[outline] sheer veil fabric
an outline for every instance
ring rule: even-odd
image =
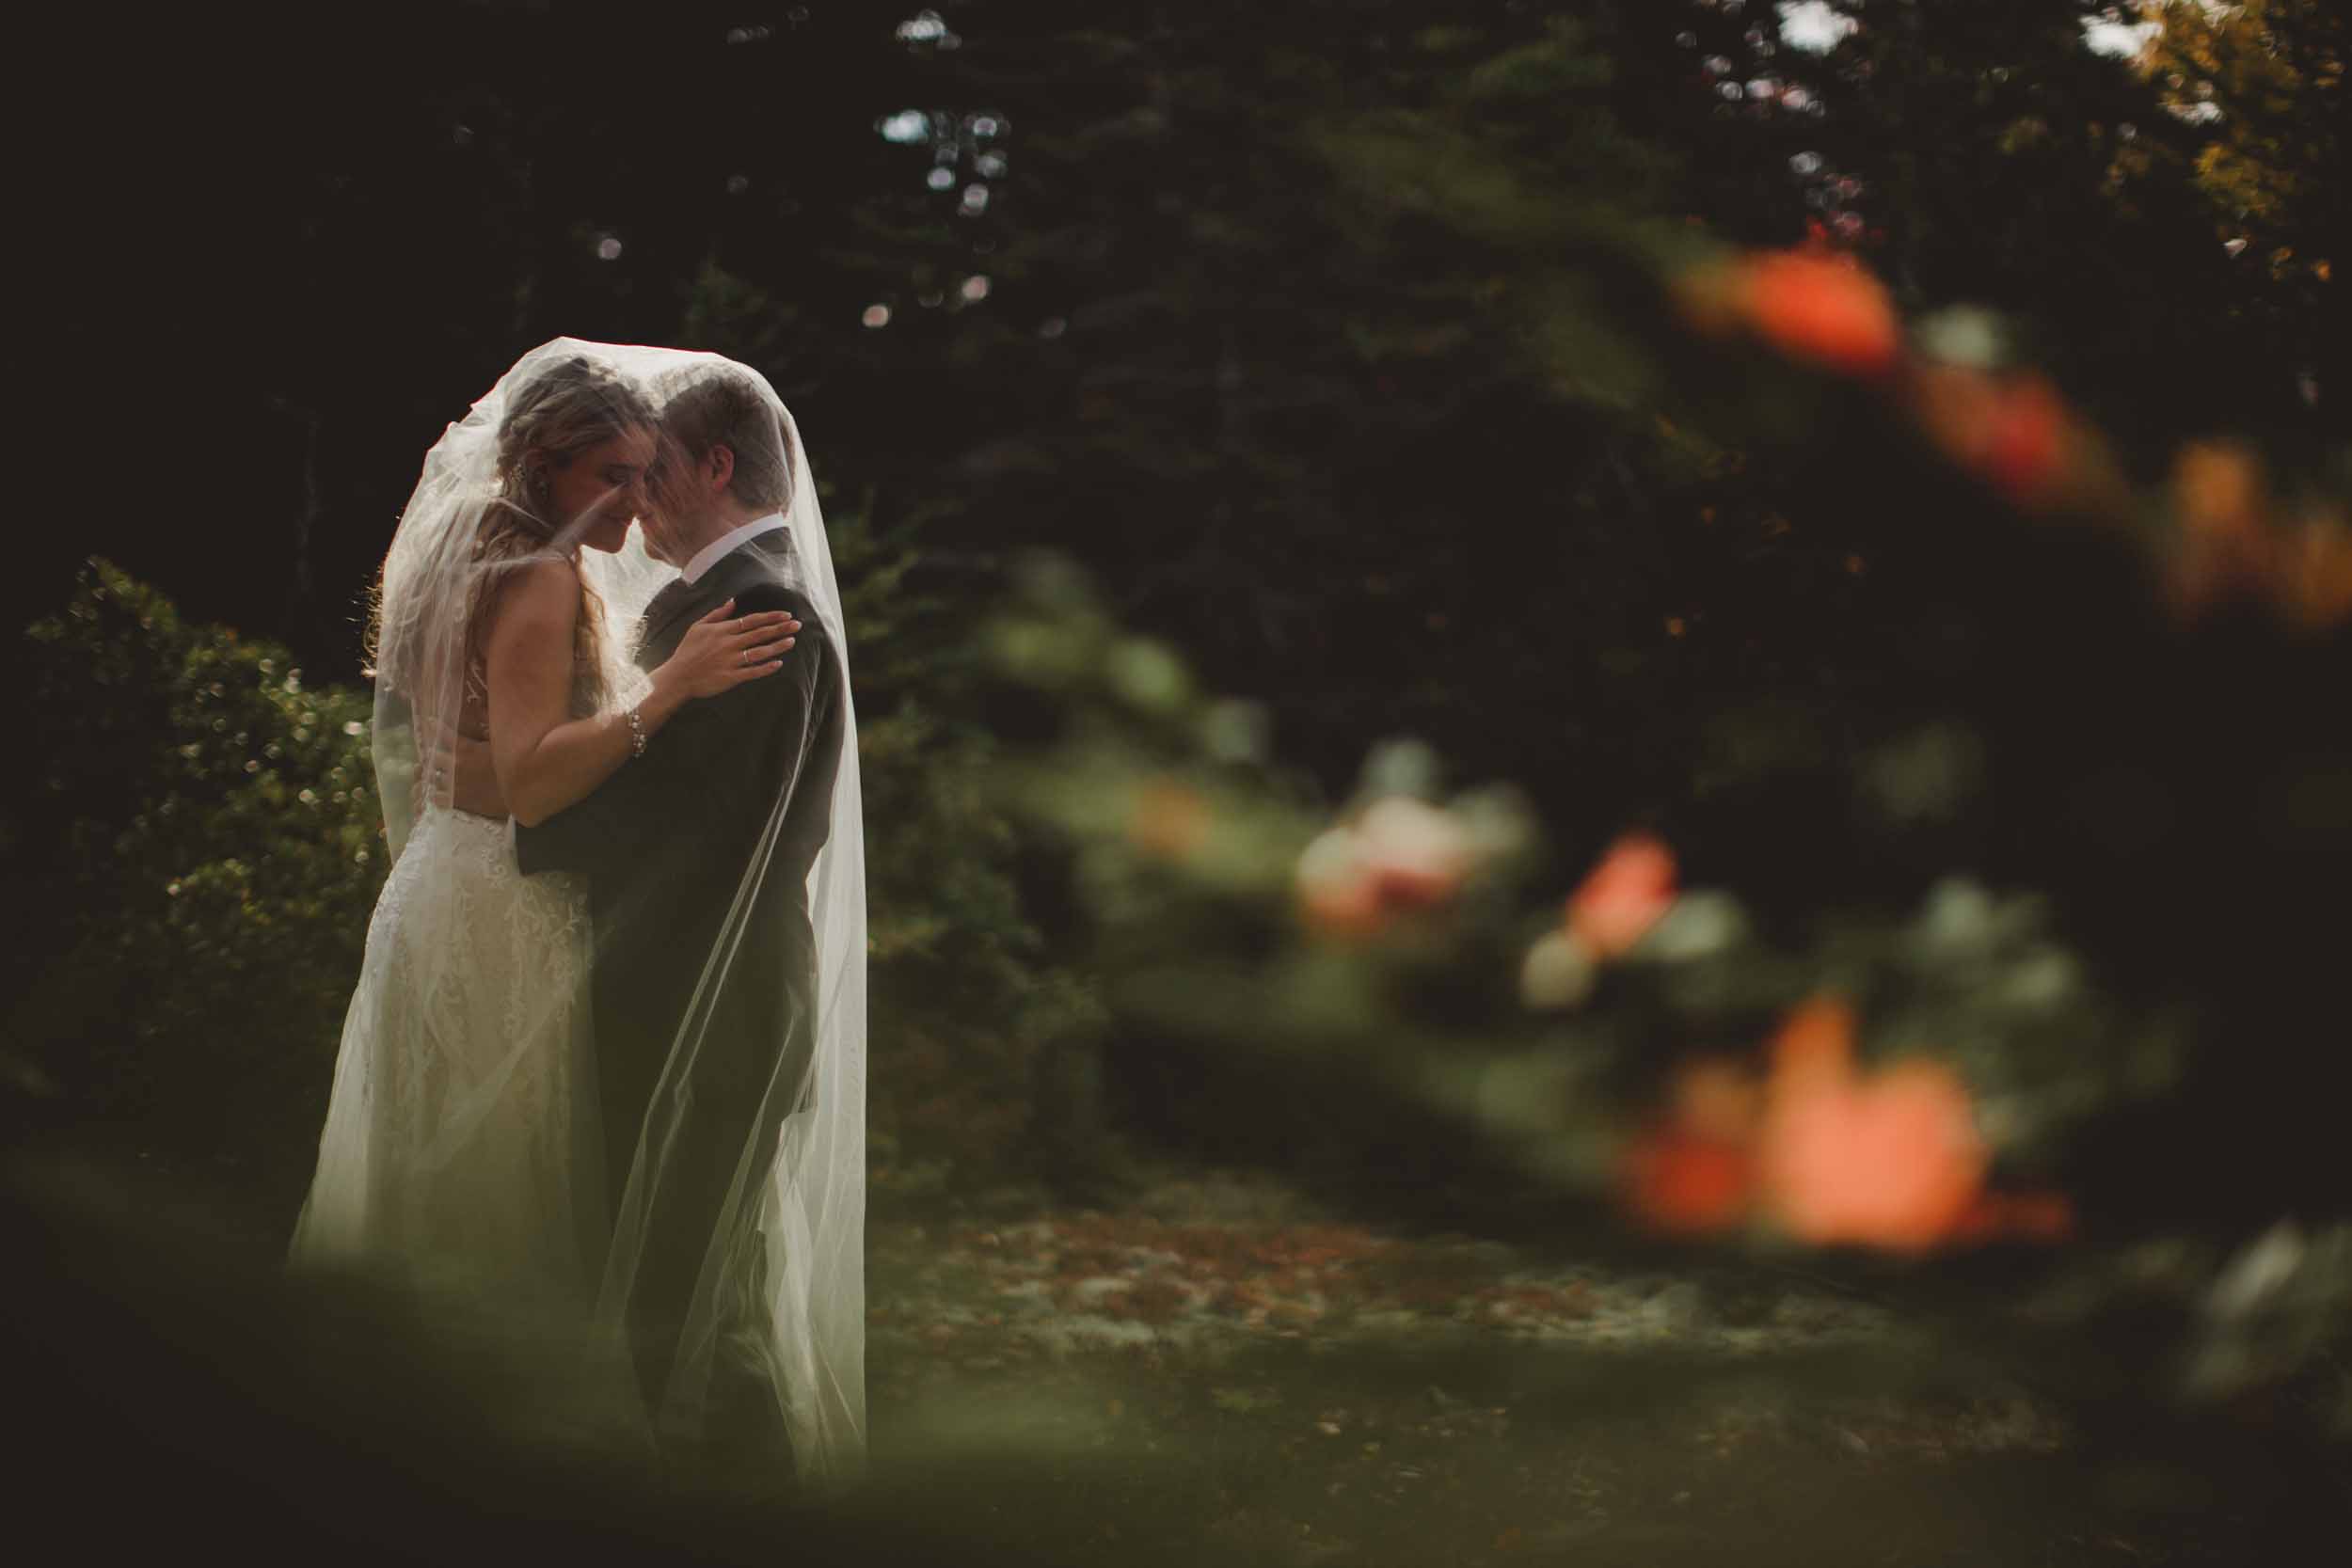
[[[346,1026],[314,1185],[294,1239],[296,1260],[398,1252],[495,1275],[510,1266],[592,1298],[598,1333],[635,1362],[645,1418],[673,1455],[710,1440],[723,1389],[760,1389],[804,1483],[846,1481],[864,1470],[866,911],[863,818],[846,628],[815,479],[793,418],[759,372],[716,355],[559,339],[528,352],[430,451],[383,566],[373,746],[392,868]],[[806,625],[777,674],[687,707],[584,802],[517,831],[455,811],[430,760],[437,732],[478,732],[484,712],[471,638],[501,574],[553,555],[575,561],[585,591],[573,673],[579,713],[632,707],[667,626],[733,583],[791,608]],[[642,519],[615,550],[582,546],[600,519],[585,515],[517,557],[485,548],[502,509],[528,509],[501,457],[501,438],[554,372],[610,383],[624,418],[654,420],[684,389],[714,376],[752,388],[773,420],[788,465],[782,525],[691,585],[648,550]]]

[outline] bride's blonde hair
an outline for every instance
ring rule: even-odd
[[[657,419],[643,393],[612,370],[585,356],[572,356],[535,374],[515,392],[495,431],[489,495],[459,542],[447,571],[429,533],[421,550],[404,556],[398,536],[374,587],[367,641],[371,677],[429,702],[446,667],[438,640],[462,613],[462,691],[486,695],[484,646],[491,608],[512,570],[527,562],[568,556],[547,476],[605,440],[637,428],[659,430]],[[575,639],[575,705],[592,711],[605,691],[600,599],[583,577]],[[436,483],[448,487],[452,475],[437,476],[430,454],[420,496]]]
[[[501,564],[548,558],[555,552],[564,520],[554,516],[548,475],[600,443],[634,429],[659,430],[658,419],[644,396],[624,377],[586,356],[573,356],[548,368],[517,390],[497,431],[497,494],[485,511],[472,550],[477,570],[468,609],[467,679],[478,689],[485,681],[483,641],[495,596],[508,576]],[[603,694],[602,601],[583,578],[575,637],[575,667],[581,698],[592,705]]]

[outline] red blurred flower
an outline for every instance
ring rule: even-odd
[[[2332,516],[2315,511],[2297,527],[2279,558],[2278,592],[2290,614],[2299,623],[2314,629],[2325,629],[2352,617],[2352,529],[2340,513]]]
[[[2063,469],[2070,418],[2056,389],[2039,376],[2023,376],[2004,383],[1993,404],[1980,457],[1982,472],[1996,487],[2015,500],[2031,505],[2042,499]]]
[[[1754,1160],[1746,1146],[1711,1139],[1668,1125],[1646,1132],[1628,1149],[1622,1167],[1625,1201],[1638,1217],[1652,1227],[1677,1233],[1704,1233],[1736,1227],[1747,1213],[1754,1185]]]
[[[1751,255],[1740,266],[1738,293],[1742,315],[1757,335],[1785,354],[1842,373],[1869,377],[1891,372],[1901,356],[1900,323],[1882,284],[1850,257],[1819,247]]]
[[[1620,1171],[1627,1205],[1645,1225],[1673,1233],[1697,1233],[1725,1229],[1740,1224],[1751,1209],[1756,1179],[1753,1138],[1760,1105],[1760,1089],[1753,1074],[1730,1061],[1708,1057],[1684,1065],[1676,1074],[1667,1117],[1634,1140],[1624,1155]]]
[[[1667,912],[1675,901],[1677,869],[1672,851],[1657,838],[1639,832],[1624,835],[1615,842],[1567,901],[1567,922],[1570,931],[1599,958],[1615,958],[1631,948]]]
[[[1957,465],[1977,474],[2020,506],[2040,507],[2053,502],[2067,481],[2079,440],[2077,427],[2060,397],[2047,380],[2029,374],[1996,376],[1958,365],[1923,366],[1912,382],[1915,415],[1929,437]]]

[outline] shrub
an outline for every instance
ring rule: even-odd
[[[40,764],[9,810],[16,840],[10,900],[39,918],[16,952],[6,1050],[50,1115],[138,1121],[183,1156],[305,1160],[322,1111],[341,1022],[386,859],[368,754],[369,698],[346,688],[309,686],[284,648],[184,621],[162,594],[93,559],[62,612],[35,624],[30,726]]]

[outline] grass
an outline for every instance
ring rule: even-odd
[[[2261,1419],[2149,1422],[2145,1400],[2108,1413],[2031,1385],[2011,1366],[1962,1355],[1909,1306],[1782,1266],[1569,1261],[1462,1235],[1406,1234],[1359,1223],[1263,1179],[1166,1178],[1114,1209],[1068,1209],[1031,1189],[877,1198],[868,1234],[870,1485],[826,1506],[665,1493],[606,1454],[564,1451],[546,1436],[569,1373],[510,1339],[466,1345],[379,1301],[290,1294],[273,1282],[287,1216],[221,1203],[187,1172],[103,1159],[12,1166],[5,1255],[32,1263],[8,1297],[18,1428],[40,1435],[21,1537],[57,1522],[87,1549],[227,1530],[255,1558],[364,1547],[362,1561],[443,1560],[452,1538],[546,1554],[577,1536],[636,1561],[809,1561],[1320,1565],[1629,1564],[2203,1564],[2318,1561],[2301,1536],[2351,1512],[2342,1449],[2315,1455]],[[152,1505],[126,1512],[64,1506],[94,1475]]]
[[[938,1478],[937,1505],[969,1518],[979,1541],[1057,1560],[1471,1565],[1549,1560],[1586,1563],[2193,1563],[2268,1560],[2263,1475],[2087,1441],[2056,1402],[1980,1365],[1958,1362],[1897,1310],[1783,1271],[1709,1280],[1542,1262],[1467,1237],[1406,1237],[1340,1221],[1261,1182],[1167,1181],[1120,1212],[1057,1212],[1038,1195],[1008,1192],[878,1221],[870,1233],[868,1373],[877,1473]]]

